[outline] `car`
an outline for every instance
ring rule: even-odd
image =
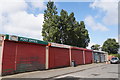
[[[110,62],[111,64],[115,64],[116,62],[116,64],[120,63],[120,61],[118,57],[115,57],[111,58]]]

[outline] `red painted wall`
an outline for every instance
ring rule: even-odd
[[[4,75],[9,74],[13,74],[15,72],[21,72],[30,71],[42,69],[45,69],[45,64],[46,50],[46,46],[44,46],[37,44],[24,43],[8,41],[5,41],[4,43],[3,58],[2,65],[3,63],[2,68],[2,74]]]
[[[83,57],[83,51],[82,50],[72,49],[71,50],[71,60],[74,60],[75,61],[77,65],[82,64],[84,64]]]
[[[60,67],[69,66],[70,64],[69,50],[69,49],[64,48],[50,47],[49,48],[49,68],[55,68]]]
[[[4,41],[3,55],[2,60],[2,75],[11,74],[13,74],[15,71],[15,65],[16,67],[15,63],[15,59],[16,47],[16,43],[8,41]]]
[[[3,55],[2,60],[2,74],[4,75],[8,74],[12,74],[16,72],[21,72],[37,70],[41,69],[45,69],[46,57],[46,46],[44,45],[28,43],[17,42],[9,41],[5,40],[4,43]],[[65,48],[51,47],[49,47],[48,67],[49,68],[55,68],[59,67],[70,66],[70,54],[69,49]],[[83,56],[82,51],[84,50],[85,52],[85,64],[89,64],[92,63],[92,51],[85,49],[81,50],[77,49],[72,49],[71,52],[71,59],[76,61],[76,64],[83,64]]]
[[[89,64],[93,62],[92,59],[92,51],[85,51],[85,64]]]
[[[16,57],[17,57],[16,61],[17,59],[16,70],[18,72],[30,71],[34,70],[45,69],[45,56],[46,50],[45,46],[43,46],[36,44],[22,43],[17,43],[17,54]]]

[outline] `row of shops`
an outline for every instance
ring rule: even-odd
[[[94,63],[99,63],[103,62],[108,61],[108,56],[107,52],[101,51],[93,50],[93,54],[94,52],[93,57]]]
[[[90,64],[94,62],[103,62],[107,61],[107,53],[106,53],[102,51],[95,51],[83,48],[75,47],[67,45],[54,43],[51,43],[39,40],[24,37],[20,37],[11,35],[1,35],[0,38],[1,39],[0,46],[0,76],[5,75],[17,73],[30,71],[39,70],[49,69],[63,67],[71,66],[73,61],[77,65]]]

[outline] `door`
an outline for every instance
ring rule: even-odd
[[[45,69],[45,57],[46,47],[41,45],[36,44],[24,43],[17,43],[17,47],[16,62],[16,72],[20,72],[31,71],[36,70]]]
[[[89,64],[92,63],[92,51],[85,51],[85,64]]]
[[[83,55],[83,51],[81,50],[72,49],[71,55],[71,59],[74,60],[77,65],[82,64],[84,64]]]
[[[55,68],[60,67],[69,66],[70,64],[70,60],[69,49],[64,48],[50,47],[49,48],[49,68]]]
[[[3,55],[2,58],[2,75],[13,74],[15,71],[15,65],[16,67],[15,62],[16,46],[16,43],[14,42],[8,41],[4,41],[3,53],[1,54]]]

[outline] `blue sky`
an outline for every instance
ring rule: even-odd
[[[109,0],[109,2],[106,0],[95,0],[92,2],[83,2],[85,1],[79,2],[68,2],[70,1],[64,2],[55,2],[56,7],[57,5],[58,13],[60,13],[61,9],[62,9],[66,10],[69,14],[72,12],[74,12],[75,17],[77,21],[84,21],[87,29],[89,32],[90,39],[90,43],[88,48],[90,48],[90,46],[94,44],[98,44],[102,45],[103,42],[109,38],[116,38],[114,39],[118,40],[118,20],[118,15],[117,13],[118,9],[117,0]],[[9,34],[21,36],[29,37],[42,40],[41,32],[44,18],[43,20],[44,14],[43,16],[44,11],[46,8],[46,2],[43,1],[45,0],[38,0],[34,1],[22,0],[19,2],[15,0],[11,0],[11,2],[8,1],[10,0],[6,0],[6,2],[3,0],[2,6],[2,10],[0,11],[0,15],[1,19],[0,24],[2,24],[0,27],[0,33],[5,34]],[[8,8],[9,6],[9,10]]]
[[[66,10],[69,14],[72,12],[76,13],[75,14],[76,19],[77,21],[81,21],[84,20],[85,16],[89,15],[90,14],[95,14],[91,9],[90,7],[89,9],[89,4],[92,2],[56,2],[58,3],[54,3],[56,4],[58,8],[58,12],[62,11],[60,10],[62,9]]]
[[[75,16],[77,21],[85,21],[86,28],[88,29],[90,38],[91,40],[91,44],[98,44],[102,45],[102,43],[106,40],[108,39],[106,38],[113,38],[117,39],[118,35],[118,26],[115,22],[115,24],[108,25],[110,24],[104,24],[106,23],[102,21],[103,17],[105,17],[107,12],[105,11],[103,11],[99,8],[94,9],[91,7],[89,6],[91,5],[95,2],[58,2],[56,3],[58,10],[59,13],[61,10],[62,9],[66,10],[69,14],[72,12],[74,12]],[[86,24],[88,23],[84,20],[89,18],[86,18],[90,16],[92,16],[92,17],[96,23],[99,23],[105,27],[106,27],[105,31],[104,29],[102,30],[101,28],[97,29],[95,29],[95,30],[91,28],[92,27]],[[106,4],[110,3],[111,5],[107,5],[105,6],[109,6],[108,7],[112,5],[111,3],[112,2],[107,2]],[[112,22],[112,18],[111,20],[108,21]],[[113,16],[115,15],[110,15]],[[97,27],[99,26],[94,26]],[[109,11],[109,8],[108,9]],[[116,12],[117,14],[117,11]]]

